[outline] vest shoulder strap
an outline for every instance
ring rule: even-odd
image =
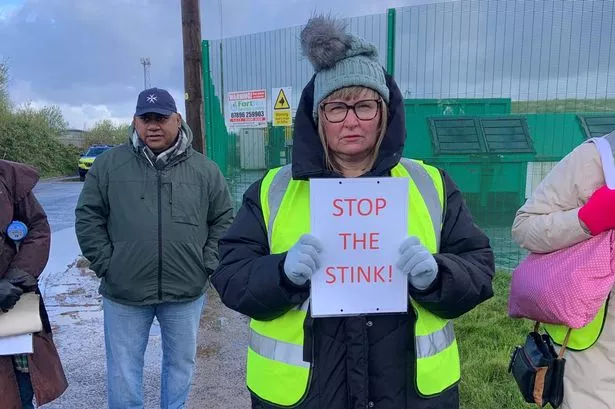
[[[413,180],[422,196],[427,206],[432,222],[436,236],[437,248],[439,248],[444,214],[444,191],[442,187],[443,182],[439,172],[436,168],[432,168],[437,175],[438,179],[427,170],[427,166],[417,161],[405,158],[401,158],[400,163],[407,171]],[[436,186],[437,182],[441,186]]]
[[[615,156],[615,130],[603,136],[609,142],[614,156]]]
[[[601,137],[592,138],[586,141],[589,142],[593,142],[597,149],[601,158],[604,176],[607,186],[612,189],[615,189],[615,131]]]
[[[269,239],[269,244],[271,247],[271,228],[280,208],[282,200],[292,178],[292,169],[290,164],[282,167],[270,170],[268,174],[264,177],[261,187],[261,208],[262,208]]]

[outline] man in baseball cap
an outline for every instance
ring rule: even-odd
[[[162,336],[161,408],[184,408],[192,382],[200,318],[210,275],[218,265],[218,240],[231,223],[233,212],[229,190],[223,174],[215,163],[191,147],[192,132],[178,112],[174,100],[166,90],[153,88],[142,91],[138,97],[129,142],[98,155],[87,175],[76,209],[76,231],[82,253],[91,263],[90,267],[101,279],[99,291],[103,298],[105,347],[107,352],[107,385],[109,409],[142,408],[144,403],[143,390],[143,359],[154,316],[159,323]]]

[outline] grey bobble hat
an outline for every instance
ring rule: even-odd
[[[342,22],[325,16],[317,16],[311,18],[303,29],[300,37],[302,50],[315,69],[313,114],[314,120],[318,121],[318,106],[328,95],[341,88],[352,86],[363,86],[374,90],[379,93],[385,102],[389,103],[389,91],[386,82],[383,68],[378,60],[378,52],[376,47],[364,39],[346,32]]]

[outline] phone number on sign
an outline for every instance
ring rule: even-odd
[[[232,112],[231,114],[231,118],[264,118],[265,114],[264,111],[249,111],[247,112]]]

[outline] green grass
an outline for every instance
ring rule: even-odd
[[[494,297],[455,321],[456,334],[460,349],[462,367],[460,388],[461,404],[462,409],[526,409],[532,406],[523,401],[511,374],[507,372],[510,354],[515,346],[523,342],[527,333],[532,330],[532,321],[512,319],[507,316],[507,302],[509,290],[510,275],[503,273],[497,273],[494,282]]]
[[[573,112],[615,112],[615,99],[606,99],[563,99],[553,100],[531,101],[513,101],[511,108],[513,114],[528,113],[550,113]]]

